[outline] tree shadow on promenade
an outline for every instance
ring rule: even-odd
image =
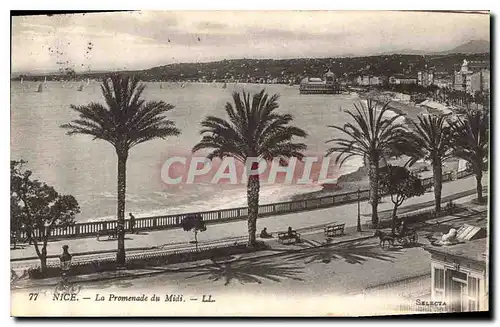
[[[212,265],[204,267],[200,267],[195,270],[190,269],[194,274],[185,279],[192,279],[198,277],[207,277],[209,281],[216,282],[220,280],[223,281],[225,286],[230,285],[233,281],[237,281],[241,284],[254,283],[261,284],[263,280],[267,280],[275,282],[279,282],[283,279],[292,279],[298,281],[304,281],[298,275],[302,272],[303,268],[275,262],[268,260],[261,261],[257,260],[251,260],[247,261],[216,262]]]
[[[304,261],[305,264],[316,262],[329,263],[333,260],[343,260],[348,263],[353,264],[362,264],[369,259],[373,259],[388,262],[392,262],[395,256],[393,255],[381,250],[377,244],[370,244],[363,241],[354,241],[341,244],[318,247],[306,249],[296,253],[288,255],[285,259],[292,261]],[[394,247],[389,250],[392,252],[400,252],[399,248]]]

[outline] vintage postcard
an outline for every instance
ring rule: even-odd
[[[11,60],[10,217],[11,316],[365,316],[489,311],[489,229],[490,45],[490,12],[332,11],[135,11],[12,16]]]

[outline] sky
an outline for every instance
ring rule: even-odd
[[[143,69],[172,63],[189,62],[204,62],[240,58],[268,58],[272,59],[312,57],[361,56],[393,51],[410,50],[440,51],[447,50],[471,40],[489,40],[489,16],[481,14],[371,11],[216,11],[177,11],[173,12],[145,11],[135,12],[71,14],[50,16],[24,16],[12,18],[12,72],[41,72],[56,71],[62,68],[71,68],[77,71],[100,70],[126,70]]]

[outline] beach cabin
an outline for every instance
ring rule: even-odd
[[[446,106],[440,103],[429,100],[426,100],[421,103],[418,106],[425,108],[430,114],[444,115],[451,114],[454,112],[451,110]]]

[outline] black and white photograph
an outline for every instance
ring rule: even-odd
[[[489,11],[369,11],[299,10],[136,11],[11,14],[10,127],[10,312],[13,317],[93,316],[136,317],[149,316],[344,317],[440,314],[490,311],[490,205],[491,15]]]

